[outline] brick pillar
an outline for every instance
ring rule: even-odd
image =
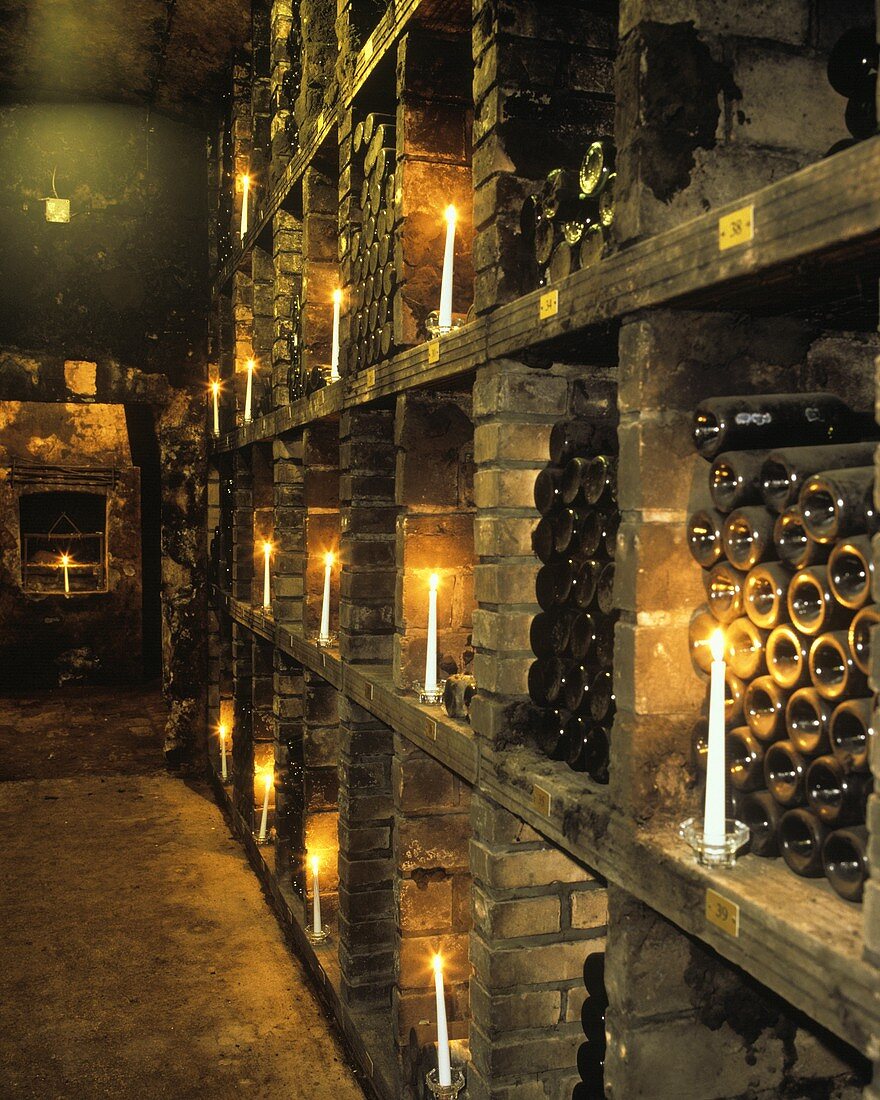
[[[320,887],[325,922],[335,922],[338,886],[338,812],[339,778],[338,774],[339,732],[338,693],[332,685],[315,673],[305,669],[304,676],[303,767],[304,839],[307,861],[316,855],[320,861]],[[311,866],[306,866],[305,893],[307,902],[311,902],[312,892]]]
[[[276,622],[289,626],[297,626],[302,624],[304,551],[304,483],[302,459],[303,449],[301,433],[288,433],[273,440],[274,528],[273,597],[273,615]]]
[[[474,509],[473,492],[473,432],[470,399],[460,394],[401,395],[398,397],[395,432],[397,447],[397,499],[402,509],[397,518],[397,561],[399,581],[395,611],[395,684],[400,690],[409,691],[414,680],[423,681],[425,673],[427,610],[430,575],[438,574],[438,676],[464,671],[470,660],[471,617],[473,606]]]
[[[337,48],[335,29],[336,5],[322,0],[299,0],[299,19],[302,35],[302,51],[301,56],[302,74],[299,93],[294,106],[296,122],[300,132],[306,133],[326,102],[335,98],[335,67]]]
[[[329,368],[331,356],[333,304],[332,299],[333,290],[339,286],[337,209],[338,205],[337,182],[330,173],[314,163],[303,173],[303,276],[302,347],[304,369],[308,371],[317,366]]]
[[[273,657],[273,691],[276,827],[276,873],[285,878],[291,874],[294,886],[301,886],[297,876],[302,863],[305,844],[303,822],[304,800],[303,753],[304,743],[303,716],[304,679],[302,666],[276,648]]]
[[[254,246],[252,254],[253,296],[253,320],[252,339],[256,370],[254,378],[254,417],[272,410],[272,400],[274,321],[274,289],[273,285],[274,271],[272,254]]]
[[[499,361],[478,369],[473,393],[475,478],[476,502],[479,509],[474,532],[477,564],[475,569],[474,668],[479,691],[471,704],[471,725],[489,747],[518,736],[518,710],[525,699],[527,671],[532,659],[528,628],[536,609],[534,582],[538,567],[530,542],[536,519],[532,493],[536,474],[546,464],[551,423],[564,417],[569,406],[569,380],[565,374],[531,369],[510,361]]]
[[[360,203],[360,191],[363,180],[363,166],[362,155],[354,159],[352,151],[353,111],[349,108],[340,110],[338,135],[339,141],[339,186],[338,225],[340,285],[344,291],[341,309],[340,326],[340,373],[344,375],[356,369],[355,347],[357,338],[354,324],[353,283],[352,262],[354,258],[353,239],[360,231],[362,215]]]
[[[251,822],[253,805],[253,739],[252,720],[253,696],[251,679],[252,675],[252,633],[233,621],[232,628],[232,661],[234,692],[234,718],[232,732],[232,751],[233,805],[246,822]]]
[[[271,110],[270,121],[271,171],[270,186],[274,184],[292,157],[291,135],[292,131],[292,104],[289,94],[291,60],[288,48],[288,44],[294,16],[292,0],[273,0],[270,19],[270,100]]]
[[[339,608],[339,552],[340,530],[339,493],[339,440],[338,425],[334,422],[322,421],[310,425],[304,432],[304,467],[306,512],[305,542],[307,555],[303,580],[304,590],[303,622],[306,633],[317,633],[320,627],[325,573],[325,554],[334,553],[331,580],[330,623],[331,634],[338,630]]]
[[[391,729],[345,696],[340,694],[339,817],[339,950],[343,995],[347,1001],[386,1003],[395,973],[395,930],[393,884],[391,766],[394,742]],[[389,409],[346,410],[340,417],[341,511],[340,652],[347,664],[390,663],[392,653],[395,541],[393,414]]]
[[[233,550],[233,567],[232,594],[235,598],[250,602],[254,571],[253,520],[254,509],[253,482],[249,452],[237,450],[233,456],[233,528],[232,532]]]
[[[274,275],[272,369],[273,399],[275,406],[288,405],[290,400],[289,377],[291,362],[292,342],[299,337],[298,330],[294,331],[294,302],[300,298],[302,290],[302,236],[301,221],[285,211],[279,210],[273,217],[273,259]]]
[[[579,1078],[575,1070],[577,1050],[584,1038],[579,1014],[584,997],[583,966],[587,954],[603,948],[606,922],[606,889],[583,867],[545,841],[527,825],[486,797],[475,794],[472,801],[472,836],[469,862],[474,881],[470,955],[473,971],[470,987],[471,1020],[468,1089],[470,1100],[511,1100],[522,1097],[568,1100]]]
[[[436,1065],[436,1018],[433,955],[442,954],[450,1040],[465,1040],[468,1028],[468,934],[470,927],[470,878],[468,860],[470,789],[451,771],[395,733],[393,780],[394,795],[398,974],[392,997],[396,1036],[406,1096],[420,1097],[425,1072]]]
[[[274,781],[275,735],[273,682],[274,667],[273,658],[273,644],[254,635],[252,661],[252,724],[254,777],[253,782],[253,803],[254,827],[258,828],[265,790],[264,777],[267,773],[273,774],[273,789],[270,793],[268,827],[272,828],[274,821],[273,813],[275,800]]]
[[[474,252],[476,312],[482,314],[534,287],[522,279],[529,266],[523,263],[520,236],[520,210],[525,197],[533,192],[550,167],[570,166],[591,137],[613,132],[613,88],[612,59],[617,35],[613,11],[597,11],[594,5],[557,5],[547,20],[545,0],[475,0],[473,42],[474,70],[473,94],[475,107],[473,164],[475,241]]]
[[[234,199],[230,232],[234,247],[238,246],[243,192],[241,181],[244,175],[250,175],[250,164],[253,151],[253,124],[250,94],[250,75],[248,67],[240,65],[233,68],[233,95],[231,112],[232,132],[232,158],[231,167],[233,175]],[[232,394],[228,399],[235,410],[237,422],[241,421],[244,410],[247,360],[254,357],[253,342],[253,284],[249,263],[246,269],[235,270],[232,280],[231,300],[233,324]],[[254,217],[254,194],[250,196],[249,216]]]
[[[251,460],[253,512],[253,579],[249,603],[256,608],[262,608],[264,595],[264,578],[265,574],[263,544],[267,541],[273,545],[273,561],[269,563],[271,572],[278,549],[274,547],[274,493],[272,448],[271,444],[255,444],[250,448]]]

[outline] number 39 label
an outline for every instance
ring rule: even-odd
[[[705,912],[706,920],[734,938],[739,938],[739,924],[740,910],[738,905],[711,889],[706,890],[706,905]]]
[[[748,243],[754,238],[754,206],[750,205],[739,209],[719,218],[718,227],[718,249],[722,251]]]

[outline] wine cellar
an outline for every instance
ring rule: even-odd
[[[0,19],[0,146],[12,169],[0,210],[10,256],[0,282],[0,694],[19,700],[0,724],[5,795],[23,777],[24,809],[10,810],[9,858],[30,868],[37,898],[51,877],[45,853],[76,875],[78,904],[106,879],[123,936],[87,970],[60,933],[39,949],[41,920],[18,895],[8,905],[10,955],[57,962],[69,988],[93,986],[161,1068],[154,1077],[130,1069],[86,1087],[71,1056],[26,1088],[0,1057],[12,1100],[38,1095],[234,1095],[387,1100],[880,1100],[880,753],[873,741],[879,675],[880,252],[879,4],[865,0],[214,0],[196,6],[147,0],[122,51],[108,29],[85,115],[57,120],[50,77],[25,93],[25,19]],[[120,725],[130,746],[160,722],[138,692],[145,681],[164,696],[162,778],[180,790],[169,798],[140,755],[124,784],[101,733],[82,749],[83,810],[76,814],[60,730]],[[109,1024],[52,994],[90,1043]],[[105,958],[138,970],[116,1009]],[[31,987],[13,977],[0,998],[45,1009]],[[188,1092],[161,1075],[176,1059],[202,1079]],[[8,1046],[55,1049],[36,1022]],[[159,1041],[178,998],[194,1019]],[[183,975],[164,1006],[148,982]],[[51,49],[68,62],[69,9]],[[93,871],[67,832],[95,840]],[[287,1056],[296,1086],[266,1084]],[[291,946],[299,976],[266,961]],[[40,754],[39,769],[19,765],[18,746]],[[57,86],[74,89],[83,53]],[[147,893],[160,908],[134,921]],[[321,1028],[339,1045],[317,1055]],[[68,684],[72,706],[47,694]]]
[[[219,777],[218,724],[232,741],[232,786],[220,783],[256,866],[379,1098],[420,1097],[436,1058],[430,956],[443,954],[451,1056],[473,1100],[868,1095],[878,1035],[876,887],[866,874],[873,857],[871,776],[874,483],[878,240],[875,13],[871,4],[513,3],[274,2],[254,5],[252,57],[237,67],[209,166],[219,208],[211,344],[220,390],[208,488],[213,577],[209,735]],[[701,815],[711,746],[710,635],[724,629],[722,818],[746,830],[732,867],[700,863],[680,827]],[[312,856],[325,868],[329,940],[312,942]],[[452,303],[440,300],[445,216],[456,209]],[[261,769],[275,767],[267,847],[252,841],[262,801]],[[425,692],[426,645],[435,645],[443,702]],[[329,626],[320,628],[318,606],[328,577]]]

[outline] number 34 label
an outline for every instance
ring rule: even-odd
[[[707,889],[705,913],[706,920],[734,938],[739,938],[739,927],[740,909],[738,905],[711,889]]]
[[[754,206],[750,205],[739,209],[719,218],[718,227],[718,249],[722,251],[748,243],[754,238]]]

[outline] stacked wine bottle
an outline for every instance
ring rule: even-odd
[[[616,488],[616,429],[606,421],[574,420],[555,424],[550,435],[550,464],[538,474],[533,495],[541,518],[532,536],[533,549],[542,563],[536,579],[536,597],[542,611],[531,621],[530,642],[536,658],[529,670],[528,687],[531,700],[545,711],[546,719],[540,737],[541,747],[553,759],[566,761],[573,770],[586,772],[597,782],[608,783],[609,735],[615,711],[612,670],[616,611],[613,600],[614,554],[619,517]]]
[[[873,561],[870,538],[877,528],[873,500],[876,423],[831,394],[818,393],[711,399],[700,404],[695,415],[694,440],[699,453],[710,462],[709,489],[713,506],[699,510],[689,518],[688,537],[692,555],[703,568],[707,602],[694,613],[689,632],[694,665],[706,672],[711,661],[710,637],[721,624],[726,642],[726,713],[729,778],[736,815],[749,826],[753,854],[782,857],[793,872],[810,878],[824,875],[843,898],[860,901],[866,870],[865,806],[872,782],[869,767],[873,703],[867,686],[869,633],[880,612],[872,600]],[[695,729],[696,760],[705,762],[705,719]]]
[[[825,155],[829,156],[872,136],[877,132],[877,114],[876,103],[878,64],[880,57],[874,26],[852,27],[841,35],[830,52],[827,67],[828,80],[834,90],[848,100],[843,119],[851,137],[836,142]]]
[[[605,963],[605,952],[597,951],[588,955],[584,964],[583,973],[587,996],[582,1005],[581,1019],[585,1040],[579,1047],[577,1055],[577,1065],[581,1080],[573,1089],[572,1100],[600,1100],[605,1096],[604,1085],[604,1065],[606,1049],[605,1019],[608,1002],[604,979]]]
[[[361,224],[352,234],[353,327],[348,366],[351,371],[370,365],[388,357],[394,352],[392,307],[396,284],[393,249],[394,229],[397,208],[395,116],[373,113],[355,125],[352,142],[353,164],[362,180],[360,194]]]
[[[559,281],[575,270],[589,267],[600,260],[606,250],[609,232],[614,220],[615,166],[615,148],[611,139],[601,138],[590,143],[579,168],[556,168],[549,173],[541,188],[527,197],[521,209],[521,231],[526,285],[524,290]]]

